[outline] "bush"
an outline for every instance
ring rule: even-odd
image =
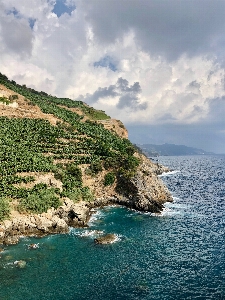
[[[19,208],[18,206],[19,211],[26,211],[36,213],[40,213],[47,212],[48,209],[52,207],[54,208],[58,208],[61,204],[60,200],[59,199],[55,194],[55,190],[53,188],[49,189],[48,189],[46,184],[44,184],[40,183],[40,184],[35,185],[27,194],[24,198],[20,200]]]
[[[104,185],[107,186],[112,185],[115,181],[115,174],[111,172],[110,172],[106,174],[104,178]]]
[[[81,188],[82,194],[82,198],[84,201],[88,201],[89,202],[94,200],[94,197],[90,189],[88,188],[90,187],[83,187]]]
[[[92,193],[88,187],[82,187],[80,188],[75,188],[69,191],[63,191],[62,195],[63,197],[67,197],[73,201],[75,202],[79,202],[81,200],[91,202],[89,201],[93,201],[94,197]]]
[[[93,175],[94,175],[102,171],[103,170],[101,161],[97,160],[98,161],[94,161],[90,164],[90,168],[89,168],[91,171]]]
[[[1,197],[0,200],[0,221],[4,221],[2,220],[9,218],[10,212],[9,201],[5,198]]]
[[[73,201],[74,202],[80,202],[78,201],[82,200],[82,193],[80,189],[81,188],[73,188],[72,190],[68,191],[63,191],[63,194],[62,192],[61,196],[66,197],[67,197]]]
[[[117,156],[109,157],[106,158],[104,162],[104,168],[107,170],[113,168],[111,169],[116,169],[120,167],[122,159],[122,157],[118,154]]]
[[[73,176],[76,180],[77,181],[81,181],[82,183],[82,174],[81,170],[77,165],[73,164],[68,164],[66,167],[66,169],[67,173]]]

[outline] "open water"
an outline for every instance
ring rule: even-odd
[[[0,258],[0,300],[18,300],[85,299],[101,300],[120,299],[210,299],[225,299],[225,156],[186,156],[184,157],[160,157],[159,161],[175,171],[160,176],[174,196],[174,202],[166,205],[166,209],[161,216],[139,213],[120,207],[108,207],[97,212],[92,218],[88,228],[84,229],[71,229],[70,234],[49,236],[41,239],[31,238],[24,238],[18,245],[6,247]],[[102,233],[116,233],[118,238],[115,243],[108,245],[94,245],[94,238]],[[17,260],[26,260],[26,267],[20,269],[13,263]],[[32,243],[39,243],[39,249],[29,250],[28,245]]]

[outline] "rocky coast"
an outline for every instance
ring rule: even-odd
[[[95,109],[80,101],[54,97],[45,93],[36,91],[11,81],[5,76],[0,73],[0,90],[2,98],[1,102],[8,104],[1,106],[0,114],[1,128],[0,136],[1,140],[0,171],[0,201],[2,215],[0,225],[0,244],[14,244],[18,242],[21,236],[42,236],[50,234],[67,233],[70,227],[83,227],[88,226],[88,221],[95,208],[111,205],[120,205],[143,212],[160,213],[165,202],[172,201],[172,197],[158,175],[169,170],[161,165],[151,161],[138,150],[128,139],[128,133],[122,122],[111,118],[103,111]],[[46,204],[50,199],[55,203]]]
[[[6,220],[0,223],[0,244],[15,244],[19,242],[20,237],[25,236],[36,236],[41,237],[49,234],[66,233],[69,231],[69,227],[84,227],[88,226],[88,222],[92,213],[94,212],[96,208],[114,204],[121,205],[140,211],[156,213],[160,213],[162,211],[164,202],[172,201],[172,198],[168,190],[157,175],[170,170],[158,164],[155,164],[141,154],[136,154],[140,157],[141,156],[142,161],[135,175],[129,180],[121,177],[117,179],[117,185],[106,194],[103,189],[99,186],[99,193],[100,197],[96,198],[91,202],[79,201],[81,202],[74,202],[68,198],[64,198],[61,206],[57,209],[51,208],[46,213],[38,214],[20,214],[18,213],[9,220]]]

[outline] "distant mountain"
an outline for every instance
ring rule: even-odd
[[[201,149],[199,149],[183,145],[167,144],[167,143],[162,145],[146,144],[138,144],[138,145],[147,156],[170,156],[195,155],[204,155],[215,154],[211,152],[207,152]]]

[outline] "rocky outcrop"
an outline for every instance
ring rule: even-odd
[[[63,233],[67,233],[69,229],[69,226],[86,226],[90,216],[90,209],[85,202],[75,203],[69,199],[65,198],[63,205],[56,210],[52,208],[46,213],[41,214],[21,215],[15,217],[11,220],[7,220],[3,222],[0,226],[0,243],[7,244],[16,244],[21,236],[43,236],[48,234]]]
[[[117,178],[117,182],[116,193],[110,197],[103,197],[97,198],[94,202],[93,206],[97,207],[106,205],[111,204],[117,204],[121,205],[141,211],[156,213],[160,213],[162,211],[164,203],[173,201],[172,197],[170,193],[161,180],[158,175],[169,171],[169,169],[159,164],[155,164],[143,155],[139,154],[136,155],[141,159],[141,163],[134,177],[128,179],[122,176]]]
[[[108,234],[103,236],[102,236],[95,239],[94,240],[95,243],[98,244],[110,244],[116,241],[117,240],[117,236],[114,234]]]
[[[170,193],[161,180],[157,175],[161,174],[165,172],[169,171],[169,169],[159,164],[155,164],[145,157],[141,155],[142,162],[139,167],[134,177],[128,180],[128,179],[121,177],[119,180],[118,188],[120,192],[125,198],[121,198],[120,203],[137,210],[155,213],[161,212],[163,208],[163,203],[173,201],[172,197]]]

